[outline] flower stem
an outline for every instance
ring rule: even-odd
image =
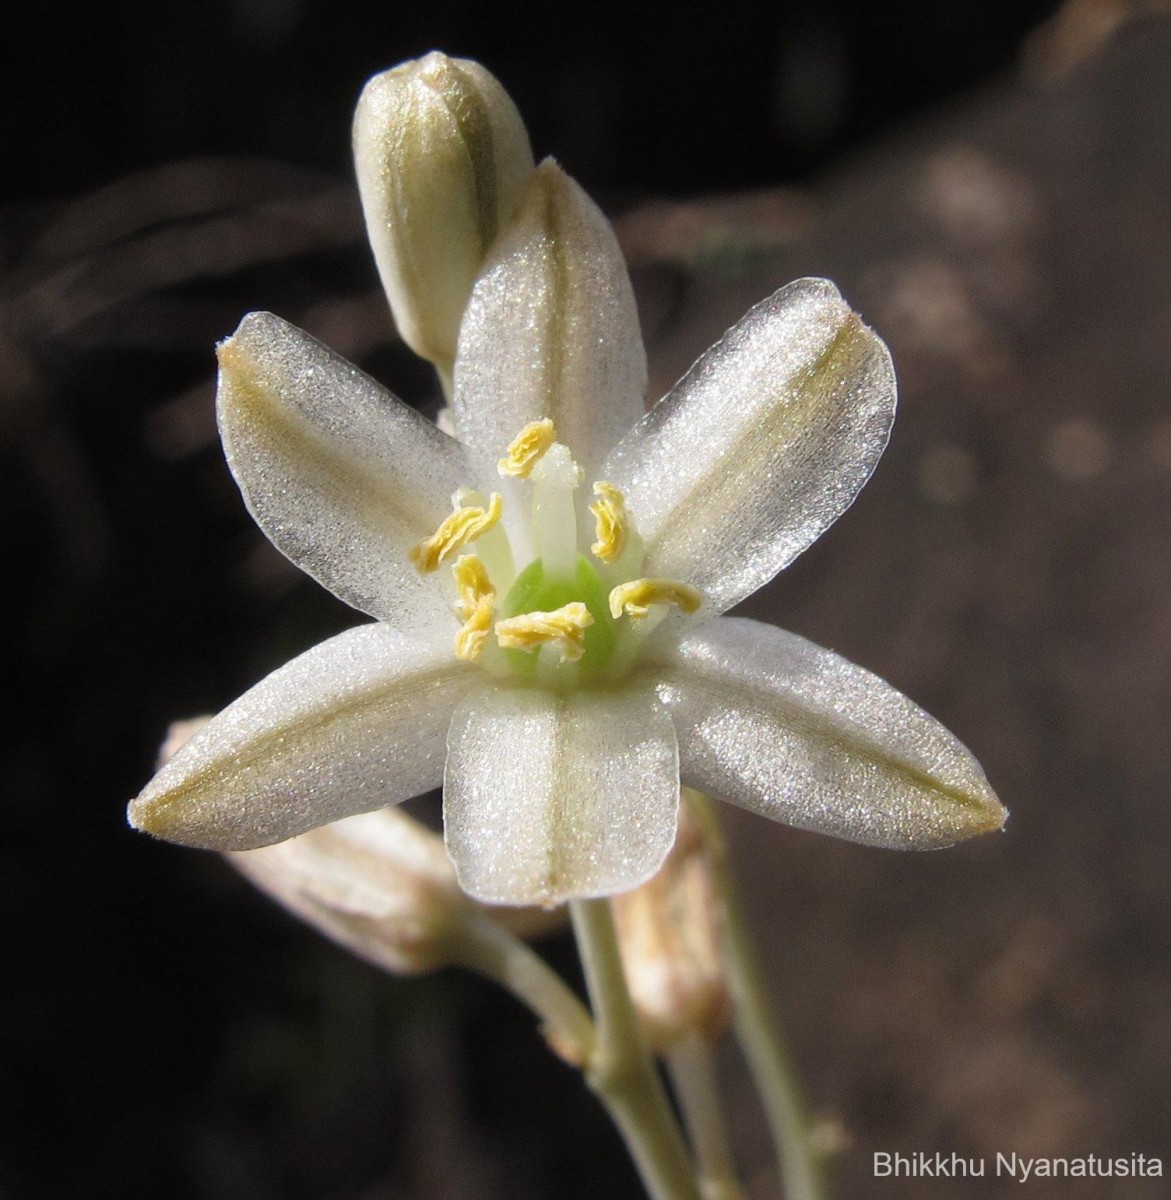
[[[702,1200],[743,1200],[743,1192],[735,1174],[726,1124],[720,1106],[711,1044],[701,1034],[692,1034],[670,1048],[666,1055],[666,1063],[671,1080],[697,1160]]]
[[[534,1012],[542,1020],[544,1035],[556,1052],[573,1065],[582,1066],[591,1059],[595,1042],[595,1026],[588,1010],[571,988],[530,946],[486,915],[476,914],[461,925],[459,934],[453,941],[449,957],[452,964],[466,967],[500,984]]]
[[[735,1030],[769,1123],[785,1200],[827,1200],[823,1172],[808,1138],[808,1119],[801,1091],[760,965],[727,855],[721,851],[714,855],[716,884],[725,909],[725,949],[729,979],[735,1005]],[[719,846],[718,821],[710,798],[688,791],[695,812]]]
[[[610,907],[607,900],[572,901],[570,909],[598,1031],[586,1072],[588,1082],[606,1106],[623,1137],[652,1200],[699,1200],[699,1193],[686,1146],[645,1043],[627,987]]]

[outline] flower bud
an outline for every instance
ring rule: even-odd
[[[450,377],[461,317],[489,245],[512,217],[533,164],[527,133],[516,107],[497,80],[478,63],[434,52],[371,78],[360,97],[354,121],[354,149],[358,186],[377,266],[399,331],[408,345]]]
[[[731,1019],[732,1003],[725,977],[722,945],[723,914],[714,879],[714,856],[720,852],[686,803],[680,805],[678,834],[674,846],[657,875],[634,891],[613,897],[612,903],[623,962],[631,995],[650,1045],[660,1052],[692,1033],[711,1040],[723,1032]]]
[[[484,914],[519,938],[540,937],[559,930],[565,923],[565,909],[493,907],[489,910],[469,899],[459,888],[441,837],[396,809],[385,809],[336,822],[279,844],[251,851],[226,853],[227,860],[261,890],[328,937],[375,964],[398,974],[420,973],[442,965],[453,957],[462,924],[474,911]],[[193,735],[213,718],[209,714],[172,722],[158,751],[157,766],[164,766]]]
[[[460,890],[440,837],[416,821],[395,809],[385,809],[340,820],[273,846],[225,855],[244,876],[291,912],[354,953],[395,974],[415,974],[431,970],[450,962],[450,947],[473,906]]]
[[[164,740],[157,752],[156,767],[161,768],[205,725],[212,719],[212,714],[205,714],[172,722],[167,729]]]

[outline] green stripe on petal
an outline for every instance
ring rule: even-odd
[[[901,849],[936,849],[1002,827],[1006,814],[974,757],[950,732],[885,681],[837,655],[791,633],[747,619],[721,618],[686,638],[660,669],[659,695],[670,708],[678,733],[683,784],[785,823],[870,845]]]
[[[637,887],[658,869],[674,841],[678,803],[678,762],[672,722],[645,680],[609,690],[556,693],[534,688],[493,686],[469,695],[456,709],[450,729],[444,787],[445,838],[462,887],[475,898],[490,903],[549,906],[572,899],[605,896]]]
[[[447,726],[455,703],[483,676],[443,651],[415,642],[381,624],[358,627],[318,645],[270,675],[200,729],[156,775],[128,810],[131,825],[167,840],[208,849],[244,850],[274,843],[346,816],[394,804],[438,786],[442,775]]]
[[[473,466],[460,445],[359,370],[302,331],[270,313],[254,313],[245,317],[236,333],[219,347],[220,369],[216,412],[229,465],[257,522],[276,547],[345,602],[416,636],[441,640],[453,634],[448,580],[420,576],[408,558],[411,550],[450,514],[452,492],[476,479]]]
[[[455,373],[454,416],[461,440],[499,458],[518,432],[531,422],[551,417],[560,440],[590,476],[600,459],[642,414],[647,370],[637,311],[624,260],[609,223],[583,190],[549,159],[532,175],[514,223],[498,239],[477,282],[461,326]]]
[[[627,435],[601,467],[600,475],[622,490],[646,547],[643,574],[685,581],[705,594],[705,614],[722,612],[763,585],[804,550],[844,512],[873,471],[887,443],[895,412],[896,386],[889,354],[883,342],[862,323],[827,280],[805,279],[791,283],[754,308],[693,366],[672,391]]]

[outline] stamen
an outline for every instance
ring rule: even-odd
[[[589,506],[589,511],[595,516],[595,539],[590,551],[603,562],[612,563],[622,554],[628,539],[629,523],[625,507],[625,498],[618,488],[604,480],[593,483],[593,492],[597,500]]]
[[[492,493],[487,510],[481,507],[456,507],[455,511],[442,522],[435,534],[419,543],[410,551],[409,558],[421,574],[433,572],[453,554],[494,527],[501,518],[503,499],[500,493]]]
[[[609,607],[612,616],[617,620],[624,614],[635,620],[641,620],[647,617],[652,605],[663,604],[674,604],[687,614],[695,613],[702,603],[702,594],[695,588],[687,584],[664,579],[637,579],[618,585],[609,592]]]
[[[499,644],[504,649],[530,650],[542,645],[551,644],[559,650],[562,662],[577,662],[584,653],[585,630],[595,622],[585,603],[574,601],[550,612],[529,612],[497,622],[495,630]]]
[[[459,557],[452,569],[459,592],[456,610],[464,624],[455,636],[455,654],[458,659],[471,662],[479,659],[491,631],[496,592],[480,559],[473,554]]]
[[[556,436],[554,423],[549,417],[526,425],[509,445],[505,457],[498,461],[497,468],[500,475],[523,479],[528,477],[533,467],[554,443]]]

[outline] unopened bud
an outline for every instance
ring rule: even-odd
[[[708,833],[692,813],[688,803],[682,803],[676,843],[657,875],[634,891],[614,897],[612,904],[630,993],[650,1044],[657,1050],[665,1049],[693,1033],[712,1040],[725,1030],[731,1018],[732,1004],[725,976],[722,946],[723,911],[715,886],[713,854],[720,852],[708,841]]]
[[[461,318],[485,255],[500,229],[510,221],[534,164],[527,134],[517,109],[498,81],[478,63],[434,52],[371,78],[359,99],[354,125],[354,150],[358,183],[369,236],[379,271],[400,334],[414,351],[450,376]]]
[[[167,729],[163,743],[159,747],[155,768],[161,768],[205,725],[212,719],[212,714],[205,714],[172,722]]]
[[[349,950],[387,970],[401,974],[423,973],[448,963],[451,943],[472,906],[459,888],[441,838],[416,821],[395,809],[384,809],[334,822],[279,844],[225,856],[241,873],[291,912]]]
[[[487,916],[520,938],[540,937],[563,927],[565,910],[493,907],[490,911],[472,901],[459,888],[441,837],[398,810],[387,809],[344,819],[273,846],[225,855],[229,862],[260,889],[328,937],[375,964],[398,974],[423,973],[459,956],[454,941],[462,934],[462,923],[475,911]],[[160,768],[212,717],[202,715],[171,723],[157,755]]]

